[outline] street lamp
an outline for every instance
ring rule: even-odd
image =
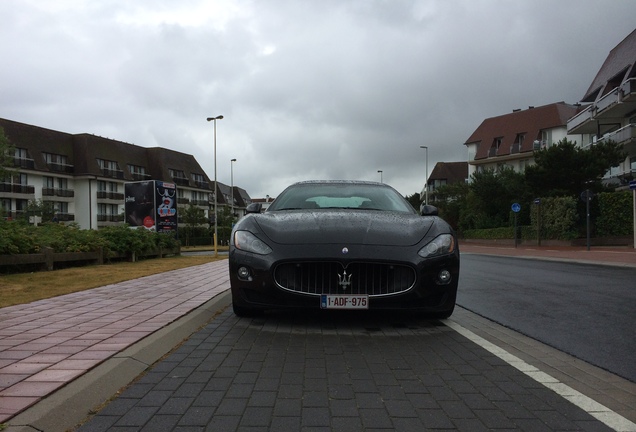
[[[376,171],[380,174],[380,182],[383,183],[383,179],[382,175],[383,171],[381,170]]]
[[[234,158],[232,159],[231,160],[231,208],[232,222],[234,219],[234,207],[233,188],[233,163],[237,161],[237,160],[238,159]]]
[[[428,183],[428,147],[426,146],[421,146],[419,147],[425,149],[426,153],[426,162],[425,175],[426,179],[425,192],[425,204],[428,205],[428,192],[429,188]]]
[[[223,119],[223,114],[215,117],[208,117],[207,121],[214,121],[214,256],[218,258],[218,249],[217,242],[218,234],[217,211],[217,201],[218,203],[217,194],[217,166],[216,143],[216,120]]]

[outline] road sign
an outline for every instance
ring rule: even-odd
[[[596,195],[591,190],[587,189],[581,193],[580,196],[581,200],[585,202],[588,202],[592,200],[592,198]]]
[[[542,201],[538,198],[534,200],[534,204],[537,205],[539,205],[541,202]]]
[[[633,180],[629,182],[630,191],[631,190],[636,190],[636,180]]]
[[[512,206],[512,211],[516,213],[518,213],[520,211],[521,207],[519,203],[513,203]]]

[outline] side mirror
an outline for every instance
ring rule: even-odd
[[[436,216],[438,215],[438,211],[437,207],[431,205],[423,204],[420,207],[420,214],[423,216]]]
[[[256,213],[261,213],[262,209],[262,204],[260,203],[250,203],[246,208],[246,212],[247,214]]]

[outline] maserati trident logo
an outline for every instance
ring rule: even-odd
[[[351,274],[347,274],[346,270],[344,270],[342,275],[338,273],[338,285],[343,289],[341,290],[346,291],[347,289],[351,284]]]

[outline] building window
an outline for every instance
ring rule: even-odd
[[[104,176],[108,177],[123,178],[123,172],[119,168],[118,162],[114,161],[106,160],[98,158],[97,161],[101,171]]]
[[[187,186],[189,185],[189,181],[185,174],[182,170],[170,169],[169,170],[169,174],[177,185]]]
[[[28,157],[27,149],[23,148],[15,148],[14,159],[14,163],[16,167],[27,169],[34,169],[34,161]]]
[[[150,175],[146,173],[146,171],[145,167],[129,164],[128,167],[129,171],[134,179],[137,180],[145,180],[151,177],[150,176]]]
[[[118,184],[116,182],[98,181],[97,182],[97,189],[98,191],[111,192],[117,192],[117,188]]]
[[[28,154],[27,149],[21,148],[15,148],[15,158],[18,159],[22,160],[24,159],[28,159]]]
[[[43,153],[44,158],[46,163],[48,164],[52,164],[67,165],[68,161],[67,156],[63,155],[48,153]]]
[[[511,148],[511,153],[518,153],[520,152],[523,145],[523,143],[525,139],[525,134],[522,133],[517,135],[513,144]]]
[[[630,160],[630,169],[631,173],[636,173],[636,157],[631,157]]]

